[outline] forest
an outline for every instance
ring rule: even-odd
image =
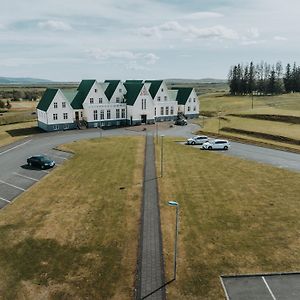
[[[228,76],[228,82],[231,95],[249,95],[253,94],[258,95],[272,95],[295,92],[300,92],[300,67],[294,63],[292,67],[289,62],[284,69],[280,61],[275,64],[271,64],[264,62],[257,64],[251,62],[248,64],[238,64],[231,67]]]

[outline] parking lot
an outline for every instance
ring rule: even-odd
[[[28,166],[24,160],[24,164],[19,166],[17,169],[6,176],[5,180],[0,180],[0,209],[11,203],[21,194],[30,188],[34,184],[42,179],[46,175],[50,173],[53,169],[42,170],[38,168]],[[53,168],[56,168],[70,158],[71,154],[66,152],[59,151],[59,150],[52,149],[44,153],[40,153],[51,158],[56,162],[56,166]]]
[[[226,296],[226,300],[296,300],[300,299],[300,273],[277,273],[275,274],[262,274],[252,275],[230,276],[221,276],[221,280]]]

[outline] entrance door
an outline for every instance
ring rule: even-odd
[[[141,115],[141,122],[142,124],[146,124],[147,120],[147,115]]]
[[[78,120],[79,120],[79,112],[77,111],[75,111],[75,119]]]

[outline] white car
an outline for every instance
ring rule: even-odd
[[[204,143],[201,148],[201,149],[210,150],[216,150],[214,149],[223,150],[228,150],[230,148],[230,144],[229,141],[220,139],[215,139],[217,140],[212,140]]]
[[[189,145],[202,145],[204,143],[209,141],[208,137],[206,136],[197,136],[187,139],[186,143]]]

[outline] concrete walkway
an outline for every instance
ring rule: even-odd
[[[160,215],[158,199],[158,193],[155,163],[155,149],[152,135],[148,134],[147,133],[146,142],[144,176],[144,187],[142,213],[142,220],[140,238],[140,249],[138,267],[137,290],[136,299],[160,300],[165,299],[165,288],[160,289],[150,296],[145,297],[160,287],[164,284],[164,267],[162,249],[162,244],[160,222]]]

